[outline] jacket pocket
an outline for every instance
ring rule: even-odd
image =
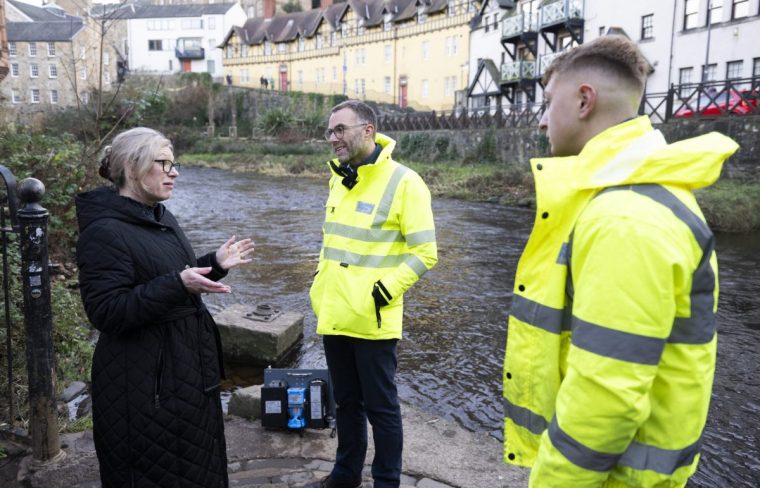
[[[320,322],[336,331],[343,331],[366,336],[377,333],[378,323],[376,310],[372,292],[375,281],[377,281],[376,270],[342,265],[335,262],[325,267],[323,279],[329,288],[324,291],[322,300]]]

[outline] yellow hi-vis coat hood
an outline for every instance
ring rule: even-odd
[[[517,268],[503,373],[505,430],[504,459],[509,463],[532,467],[531,486],[682,486],[697,467],[699,446],[708,408],[715,363],[715,309],[717,302],[717,264],[712,247],[713,239],[691,190],[709,185],[718,178],[723,161],[739,148],[730,138],[714,133],[668,145],[645,116],[611,127],[588,142],[579,156],[531,160],[536,185],[537,211],[534,227]]]
[[[342,335],[366,339],[400,339],[402,334],[403,293],[438,262],[430,192],[417,173],[392,160],[391,154],[396,142],[378,132],[374,141],[383,148],[374,164],[359,166],[356,185],[350,190],[341,183],[342,177],[334,172],[329,183],[330,189],[323,228],[323,244],[315,277],[310,292],[311,304],[318,319],[317,334]],[[391,298],[388,305],[377,309],[372,296],[373,285],[379,280]]]

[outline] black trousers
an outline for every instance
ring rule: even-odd
[[[397,488],[400,482],[403,440],[402,420],[395,381],[397,362],[396,348],[398,340],[368,340],[342,336],[325,335],[323,340],[327,362],[337,406],[336,419],[338,442],[335,465],[331,474],[332,479],[340,482],[353,483],[361,480],[367,447],[367,419],[372,426],[375,448],[375,456],[372,463],[372,473],[375,488]]]

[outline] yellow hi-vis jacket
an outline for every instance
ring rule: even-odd
[[[310,292],[312,306],[318,320],[316,333],[326,335],[342,335],[365,339],[400,339],[402,334],[403,294],[427,271],[437,263],[437,250],[430,192],[418,174],[391,159],[391,154],[395,146],[395,140],[378,133],[374,141],[383,147],[374,164],[359,166],[356,185],[350,190],[341,183],[342,177],[333,172],[330,182],[323,233],[323,242],[316,274]],[[380,280],[391,299],[388,305],[378,309],[382,320],[377,320],[377,311],[372,295],[373,285]]]
[[[503,374],[504,427],[504,462],[531,467],[531,487],[682,487],[696,468],[711,392],[716,353],[717,262],[713,249],[714,240],[691,191],[712,184],[719,176],[723,161],[739,148],[730,138],[713,133],[668,145],[659,131],[653,130],[647,117],[640,117],[614,126],[592,138],[578,156],[531,160],[536,185],[537,211],[534,227],[517,268]]]

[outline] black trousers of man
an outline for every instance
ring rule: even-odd
[[[336,416],[338,443],[335,465],[330,477],[338,482],[353,483],[361,480],[367,447],[367,420],[372,425],[375,451],[375,456],[372,463],[372,473],[375,488],[398,488],[400,483],[403,441],[402,421],[395,380],[397,364],[396,346],[398,340],[368,340],[342,336],[325,335],[323,340],[327,362],[337,407]]]

